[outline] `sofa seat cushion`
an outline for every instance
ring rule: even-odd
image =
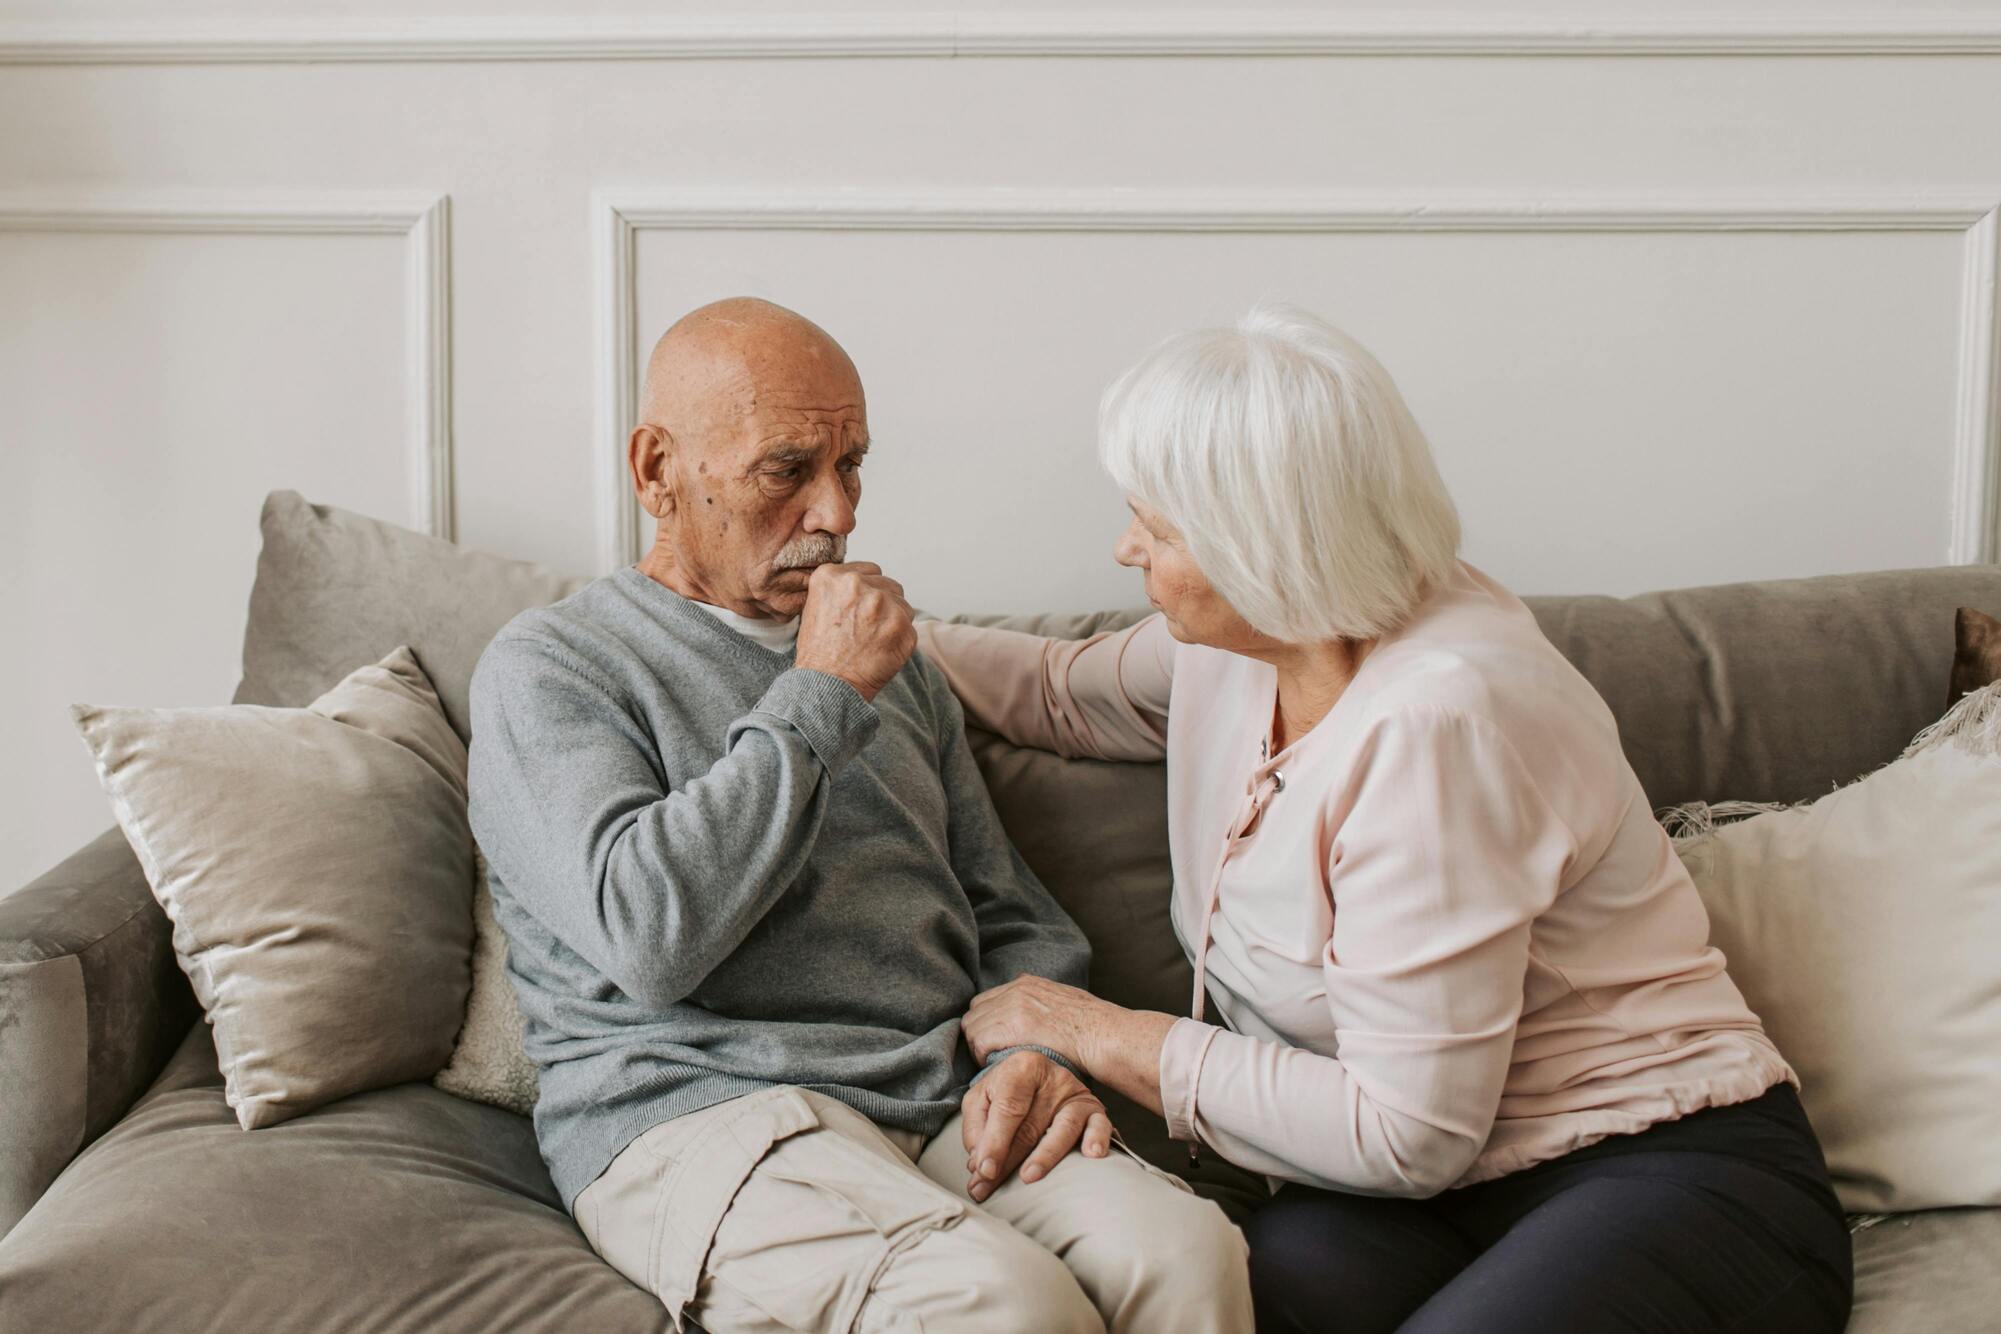
[[[560,1205],[525,1118],[414,1082],[351,1096],[281,1124],[245,1133],[228,1107],[208,1026],[198,1022],[150,1089],[124,1118],[74,1161],[0,1245],[0,1330],[270,1329],[290,1332],[551,1330],[659,1331],[671,1328],[663,1306],[596,1257]]]
[[[1968,1208],[1935,1210],[1890,1216],[1860,1231],[1853,1237],[1856,1279],[1855,1305],[1846,1334],[1922,1334],[1993,1329],[2001,1306],[2001,1272],[1994,1260],[2001,1252],[2001,1209]]]

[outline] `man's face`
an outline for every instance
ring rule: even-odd
[[[705,600],[770,617],[789,618],[802,611],[811,570],[820,563],[844,561],[847,535],[854,530],[868,436],[862,390],[851,369],[824,359],[805,359],[781,371],[740,377],[719,388],[709,431],[673,451],[677,558],[682,570],[713,596]]]

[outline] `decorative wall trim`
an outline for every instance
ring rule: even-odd
[[[0,231],[332,235],[389,235],[405,239],[408,482],[412,520],[422,531],[450,540],[455,534],[453,474],[448,196],[439,194],[335,192],[201,193],[138,189],[89,193],[0,193]]]
[[[0,64],[55,64],[344,62],[883,57],[1874,55],[2001,54],[2001,20],[1960,13],[1598,15],[1374,12],[1327,13],[1302,8],[1170,13],[1048,10],[1030,14],[990,8],[963,12],[848,14],[413,19],[358,17],[326,20],[206,19],[179,22],[19,23],[0,26]]]
[[[610,188],[593,195],[598,384],[592,470],[597,478],[599,558],[605,571],[640,558],[641,521],[625,471],[624,444],[635,418],[639,345],[635,322],[636,236],[641,230],[1020,231],[1307,233],[1408,232],[1946,232],[1964,236],[1953,484],[1944,557],[1950,563],[1994,562],[2001,514],[2001,242],[2001,193],[1921,190],[1771,195],[1703,194],[1620,196],[1589,192],[1362,194],[1324,192],[1173,194],[1144,191],[845,191],[818,193]]]
[[[1962,298],[1952,513],[1948,559],[1955,563],[1991,563],[2001,559],[2001,288],[1996,285],[2001,263],[2001,210],[1990,209],[1966,228],[1962,264]]]

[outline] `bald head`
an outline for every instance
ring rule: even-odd
[[[790,616],[803,604],[806,577],[817,562],[842,559],[860,493],[859,464],[868,444],[862,385],[853,363],[832,336],[798,313],[761,299],[737,297],[705,305],[680,318],[654,345],[642,387],[638,422],[627,444],[631,477],[643,507],[658,520],[655,543],[640,569],[685,596],[750,615]]]
[[[700,438],[753,410],[762,392],[830,390],[859,404],[861,396],[860,378],[843,348],[818,325],[789,309],[759,298],[737,297],[710,303],[684,315],[659,338],[651,353],[641,391],[639,419],[662,427],[679,438],[676,424]]]

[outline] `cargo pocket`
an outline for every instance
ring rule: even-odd
[[[922,1174],[914,1165],[877,1154],[831,1127],[815,1146],[810,1175],[774,1163],[767,1170],[770,1175],[805,1186],[824,1196],[836,1197],[887,1241],[893,1242],[964,1215],[968,1206]]]
[[[675,1147],[653,1224],[651,1289],[666,1306],[677,1330],[684,1329],[682,1313],[697,1291],[715,1233],[744,1182],[776,1142],[819,1126],[818,1116],[800,1089],[781,1085],[736,1099],[713,1123]]]
[[[955,1226],[973,1207],[939,1186],[900,1155],[877,1154],[831,1125],[812,1142],[813,1153],[801,1162],[772,1161],[765,1166],[765,1175],[806,1188],[837,1209],[841,1207],[877,1235],[881,1244],[850,1273],[826,1309],[805,1320],[806,1311],[795,1312],[801,1323],[844,1332],[855,1324],[881,1276],[900,1255],[939,1229]]]

